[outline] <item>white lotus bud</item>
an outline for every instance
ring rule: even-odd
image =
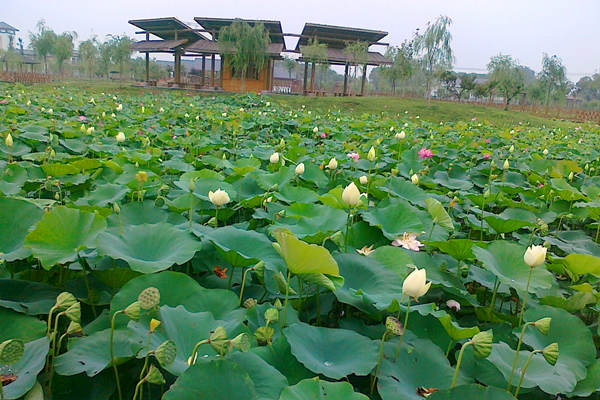
[[[271,164],[275,164],[279,162],[280,157],[278,152],[274,152],[270,157],[269,159]]]
[[[510,164],[508,160],[509,159],[506,159],[503,165],[503,169],[506,170],[508,170],[510,168]]]
[[[316,125],[313,129],[313,133],[318,133],[319,130],[317,126]]]
[[[124,133],[122,132],[118,132],[118,134],[116,136],[116,141],[120,143],[125,141],[126,138]]]
[[[359,181],[362,185],[366,185],[368,182],[368,177],[366,175],[362,175],[359,179]]]
[[[419,178],[417,174],[413,174],[411,177],[411,182],[416,185],[420,184],[419,183]]]
[[[543,246],[534,245],[529,247],[528,247],[524,255],[524,260],[527,265],[532,268],[540,265],[544,263],[546,258],[547,248]]]
[[[327,166],[330,170],[334,170],[338,167],[338,163],[335,157],[333,159],[332,157]]]
[[[208,195],[209,199],[215,206],[219,207],[226,204],[230,202],[230,200],[229,196],[226,191],[219,189],[218,188],[215,192],[209,191]]]
[[[122,111],[123,107],[122,104],[119,104],[116,108],[117,111]]]
[[[295,172],[297,175],[301,175],[305,172],[305,168],[304,163],[301,163],[297,165],[295,169]]]
[[[409,274],[403,283],[402,292],[403,296],[406,295],[415,299],[416,301],[420,297],[424,295],[430,288],[431,282],[426,283],[426,270],[417,268]]]
[[[354,207],[360,204],[360,192],[354,182],[352,182],[342,191],[342,200],[350,207]]]
[[[548,155],[549,152],[547,148],[543,150],[543,154],[544,156]]]
[[[374,147],[372,145],[367,155],[367,159],[372,162],[375,160],[375,156],[376,156]]]
[[[406,135],[405,131],[404,130],[400,131],[402,132],[396,133],[395,138],[401,140],[405,139]]]

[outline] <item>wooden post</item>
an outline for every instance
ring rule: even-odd
[[[347,95],[348,79],[349,65],[347,62],[345,65],[344,77],[343,96],[345,96]]]
[[[175,50],[175,74],[174,78],[175,80],[175,84],[178,85],[180,84],[181,74],[181,54],[179,50]]]
[[[367,65],[366,63],[363,67],[362,79],[361,86],[361,96],[364,96],[365,85],[366,79]]]
[[[313,60],[311,68],[311,75],[310,88],[311,92],[315,93],[314,92],[315,76],[315,63]]]
[[[202,54],[202,71],[201,84],[203,88],[205,85],[205,64],[206,58],[204,54]]]
[[[307,86],[308,68],[308,61],[305,61],[304,75],[303,82],[303,95],[306,95],[307,93]]]
[[[146,52],[145,55],[145,66],[146,80],[146,84],[148,84],[149,80],[149,52]],[[149,33],[146,33],[146,41],[150,40],[149,39]]]
[[[224,61],[223,56],[220,56],[220,68],[219,75],[220,83],[220,88],[223,89],[223,77],[224,65]]]
[[[215,79],[215,70],[216,58],[215,54],[212,54],[211,57],[211,73],[210,86],[214,87]],[[222,64],[221,66],[221,71],[222,69]]]

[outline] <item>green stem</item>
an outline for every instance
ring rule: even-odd
[[[518,359],[520,349],[522,344],[522,340],[527,326],[531,325],[531,323],[526,323],[522,328],[519,338],[516,351],[515,356],[512,363],[511,372],[509,376],[507,388],[507,392],[510,389],[514,375],[514,373]]]
[[[535,350],[530,353],[524,366],[514,394],[514,397],[517,398],[519,391],[525,375],[527,369],[532,358],[535,353],[538,353],[542,351],[540,350]]]
[[[498,280],[497,276],[495,279],[493,293],[491,301],[489,308],[490,311],[493,311],[495,302],[495,300],[500,283]]]
[[[232,285],[232,283],[234,272],[234,268],[232,268],[232,270],[230,272],[228,283],[227,289],[230,290]]]
[[[122,400],[122,395],[119,378],[118,371],[116,363],[116,360],[114,356],[114,347],[113,343],[114,339],[114,333],[115,319],[118,314],[123,313],[122,309],[121,311],[114,312],[111,322],[111,326],[109,346],[110,356],[111,362],[115,377],[116,387],[117,385],[118,396],[119,400]],[[136,387],[136,393],[137,391],[137,385]],[[135,400],[135,394],[134,397]]]
[[[526,286],[526,289],[523,302],[521,309],[518,327],[522,324],[523,316],[526,305],[526,304],[528,297],[528,291],[531,279],[533,268],[534,267],[530,267],[530,269]]]
[[[52,393],[53,371],[53,366],[55,354],[56,344],[56,339],[58,332],[58,321],[60,317],[66,313],[64,311],[57,314],[55,318],[54,329],[51,338],[50,350],[48,355],[49,359],[49,365],[48,369],[49,373],[48,393]]]
[[[250,271],[254,270],[254,268],[249,268],[244,271],[242,280],[240,293],[239,300],[239,304],[240,308],[242,306],[243,298],[243,294],[246,280],[247,274]]]
[[[427,241],[429,242],[431,239],[432,234],[434,230],[435,224],[435,220],[432,224],[432,226],[429,233]]]
[[[291,271],[288,269],[286,284],[286,291],[284,305],[284,310],[283,317],[281,323],[281,328],[284,328],[285,326],[287,314],[288,302],[289,295],[290,277]]]
[[[136,399],[138,395],[139,390],[141,386],[145,381],[145,379],[143,379],[139,381],[135,388],[134,397],[133,395],[133,400],[137,400]]]
[[[465,348],[469,345],[472,344],[472,341],[468,341],[462,345],[461,349],[459,353],[452,382],[450,387],[451,389],[455,387],[458,375],[458,373],[462,359]]]
[[[321,322],[321,315],[320,296],[320,288],[317,284],[316,287],[316,325],[319,326],[320,326]]]
[[[409,296],[405,317],[402,334],[400,335],[398,343],[396,349],[394,359],[394,363],[395,363],[398,357],[402,342],[407,329],[408,320],[409,312],[410,314],[410,309],[411,301]]]
[[[344,241],[344,251],[347,252],[348,242],[349,234],[351,219],[351,211],[349,208],[346,225],[346,229]]]
[[[1,400],[5,400],[5,398],[2,385],[0,383],[0,398]]]
[[[50,334],[51,329],[52,325],[52,314],[57,308],[56,304],[55,306],[52,307],[49,312],[48,319],[47,334],[45,335],[49,336]]]
[[[218,227],[218,215],[219,207],[216,207],[215,218],[215,227]]]
[[[370,394],[372,395],[380,366],[382,357],[383,355],[384,346],[388,331],[386,330],[383,335],[381,341],[375,372],[373,376],[371,378],[370,390]]]
[[[190,191],[190,198],[189,217],[189,225],[190,229],[192,228],[193,218],[193,199],[194,201],[193,193],[194,192]]]
[[[454,340],[450,340],[449,344],[445,353],[445,357],[447,358],[449,354],[449,353],[452,348],[454,344]]]
[[[206,339],[199,342],[194,346],[191,357],[190,356],[191,363],[190,361],[190,366],[195,364],[196,354],[200,345],[205,344],[209,342],[209,339]]]

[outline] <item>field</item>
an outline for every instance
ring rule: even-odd
[[[527,114],[475,106],[383,98],[361,99],[204,95],[175,91],[149,91],[106,86],[3,85],[0,102],[0,367],[2,399],[273,399],[277,400],[454,399],[531,399],[597,396],[600,386],[599,327],[600,227],[600,127],[595,124],[548,120]]]

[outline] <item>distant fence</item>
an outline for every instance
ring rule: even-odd
[[[0,72],[0,81],[14,83],[23,83],[27,84],[40,83],[45,83],[50,82],[57,79],[55,76],[51,75],[37,73],[27,72],[7,72],[3,71],[5,72]]]

